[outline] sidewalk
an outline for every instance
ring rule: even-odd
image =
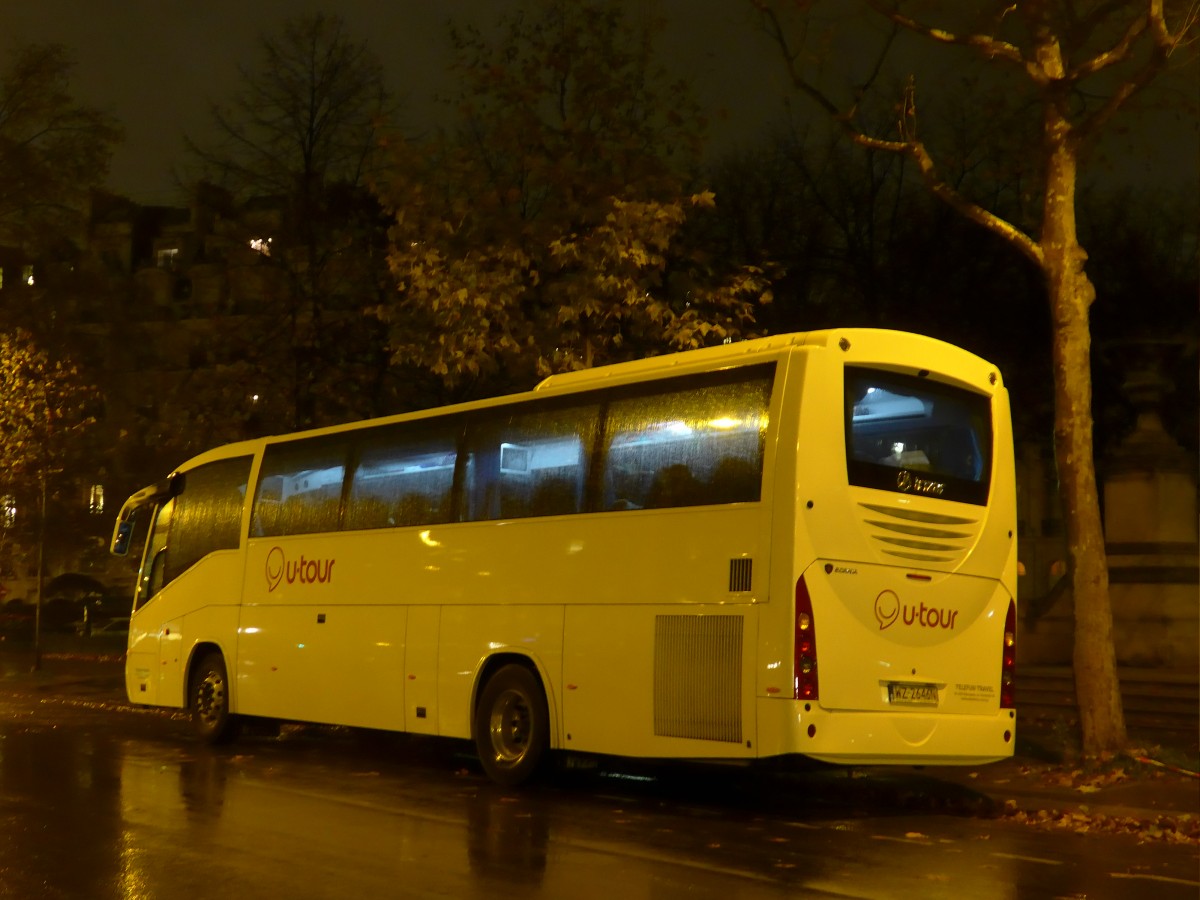
[[[89,652],[66,652],[59,650],[42,650],[40,667],[34,669],[34,653],[28,649],[8,649],[0,645],[0,685],[9,680],[30,681],[36,683],[52,684],[79,679],[110,687],[124,695],[123,690],[124,652],[120,650],[105,648]]]
[[[1079,762],[1075,716],[1061,715],[1053,719],[1030,716],[1026,722],[1018,709],[1018,740],[1013,758],[977,767],[944,766],[924,768],[923,773],[945,786],[987,797],[992,813],[1033,827],[1089,832],[1124,833],[1146,840],[1200,844],[1200,776],[1197,772],[1197,735],[1194,718],[1184,717],[1173,723],[1160,719],[1148,731],[1130,730],[1131,744],[1139,748],[1099,764]]]
[[[1193,774],[1162,767],[1154,757],[1118,757],[1095,769],[1044,761],[1019,754],[1008,760],[979,767],[935,767],[924,771],[941,782],[981,793],[991,799],[997,813],[1027,824],[1081,831],[1133,832],[1145,838],[1200,843],[1200,780]]]
[[[932,766],[919,770],[933,805],[971,813],[988,812],[1038,827],[1137,834],[1140,839],[1200,844],[1200,778],[1195,773],[1198,735],[1191,733],[1191,720],[1181,723],[1187,731],[1154,730],[1160,746],[1148,746],[1136,757],[1118,757],[1094,769],[1074,764],[1064,755],[1063,734],[1069,730],[1064,723],[1035,720],[1019,729],[1015,757],[983,766]],[[120,654],[43,653],[40,669],[32,671],[33,653],[0,651],[0,690],[16,684],[68,695],[84,694],[124,704],[123,666]],[[894,781],[901,770],[863,769],[861,777]]]

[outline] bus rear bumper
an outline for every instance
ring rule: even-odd
[[[946,713],[827,710],[813,702],[758,698],[758,756],[763,757],[799,753],[824,762],[854,765],[977,765],[1007,759],[1013,755],[1016,738],[1016,717],[1014,709],[1001,709],[992,715],[970,715]]]

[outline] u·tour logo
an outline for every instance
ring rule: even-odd
[[[902,602],[894,591],[884,590],[875,599],[874,610],[881,632],[900,622],[907,626],[953,630],[955,626],[958,610],[928,606],[923,602],[916,606]]]
[[[288,560],[282,548],[277,546],[268,551],[265,567],[265,573],[268,586],[268,592],[272,592],[283,583],[291,584],[324,584],[332,581],[335,560],[331,558],[313,559],[301,555],[298,560]]]

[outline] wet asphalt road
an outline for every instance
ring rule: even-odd
[[[804,775],[669,767],[570,770],[531,790],[500,789],[486,782],[461,744],[316,728],[286,727],[281,736],[250,735],[229,748],[209,749],[191,743],[184,721],[164,713],[132,710],[102,691],[64,691],[29,685],[1,685],[0,701],[0,898],[235,898],[504,897],[751,900],[788,897],[957,898],[1196,898],[1198,862],[1195,846],[1140,845],[1131,836],[1049,833],[988,816],[987,799],[912,772],[864,779],[822,769]]]

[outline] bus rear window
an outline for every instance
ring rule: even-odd
[[[851,485],[929,496],[981,505],[987,503],[993,445],[989,397],[926,379],[848,366],[845,372],[845,425],[848,478]]]

